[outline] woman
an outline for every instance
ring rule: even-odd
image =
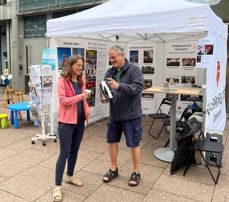
[[[68,61],[67,65],[58,81],[58,97],[59,101],[58,122],[58,130],[60,145],[60,153],[56,165],[55,182],[55,186],[53,194],[53,201],[62,201],[61,185],[66,162],[67,160],[67,170],[66,183],[68,183],[77,186],[82,186],[82,182],[78,179],[73,178],[73,175],[77,157],[78,152],[83,135],[84,131],[84,120],[88,121],[90,114],[90,110],[86,100],[91,94],[85,93],[85,77],[82,72],[83,64],[83,60],[78,56],[71,56]]]

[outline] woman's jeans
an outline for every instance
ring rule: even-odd
[[[62,182],[66,161],[67,159],[67,175],[69,176],[73,176],[75,166],[77,158],[78,152],[83,135],[84,131],[84,122],[85,120],[83,116],[80,117],[82,118],[78,118],[78,123],[76,124],[71,124],[59,123],[58,128],[59,139],[60,145],[60,152],[56,165],[55,182],[56,186],[60,186]]]

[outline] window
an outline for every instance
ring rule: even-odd
[[[0,5],[2,5],[7,4],[7,0],[0,0]]]

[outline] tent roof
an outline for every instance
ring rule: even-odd
[[[48,20],[47,25],[47,37],[81,37],[79,36],[89,37],[95,35],[106,38],[110,36],[126,34],[133,37],[139,36],[146,39],[149,36],[144,33],[151,33],[150,37],[158,36],[158,34],[169,33],[205,33],[209,31],[215,32],[216,34],[220,34],[226,30],[226,26],[222,22],[222,20],[215,15],[208,4],[203,4],[193,3],[182,0],[149,0],[145,1],[135,0],[110,0],[100,5],[82,12],[55,19]]]

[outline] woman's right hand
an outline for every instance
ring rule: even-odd
[[[84,93],[86,92],[82,93],[82,96],[84,100],[89,98],[90,96],[90,94],[88,93]]]

